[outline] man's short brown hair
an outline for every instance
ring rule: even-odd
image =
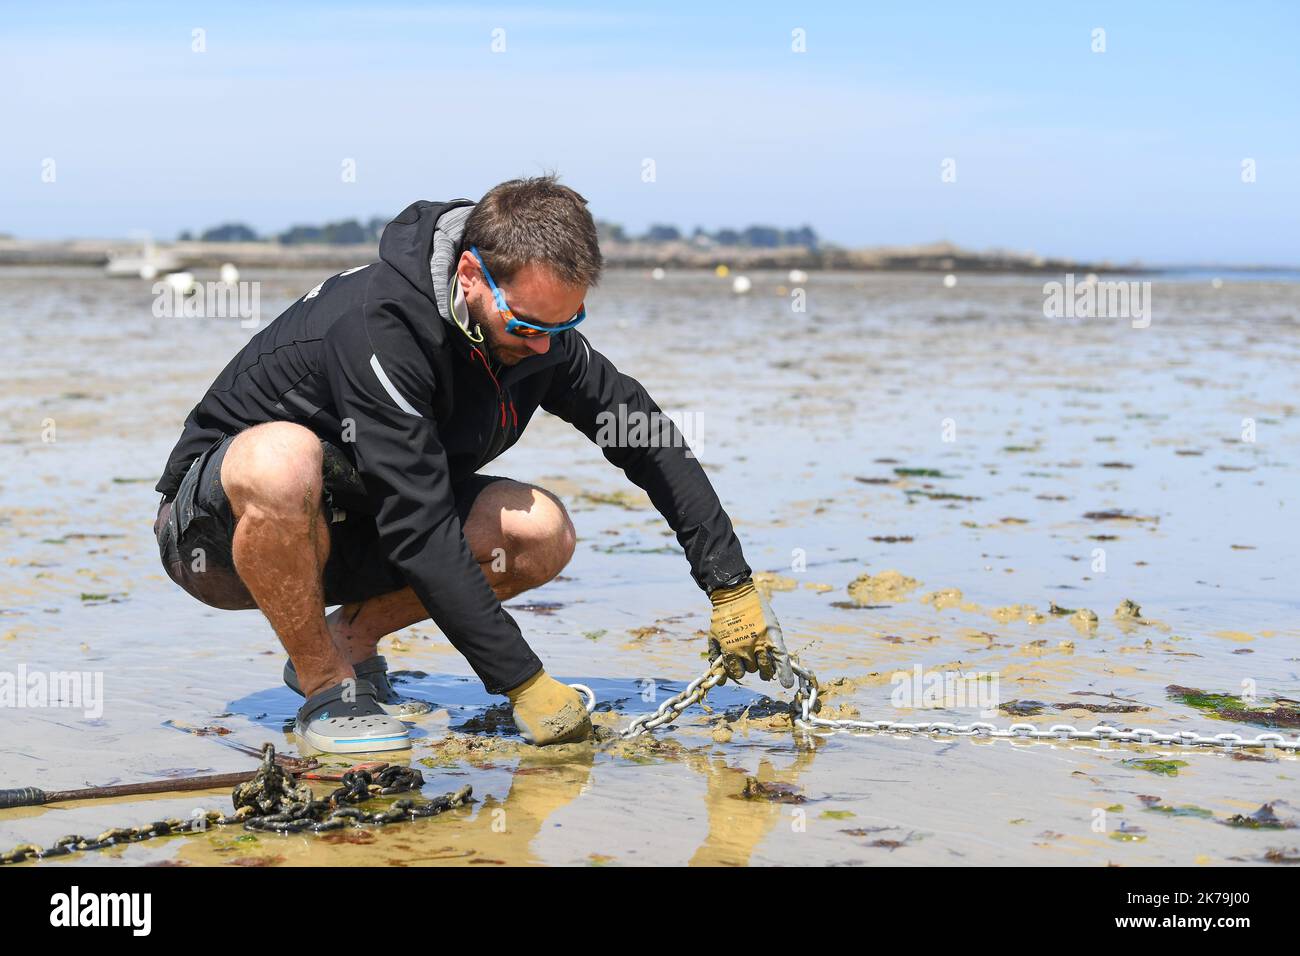
[[[543,264],[563,283],[590,288],[598,283],[603,264],[596,228],[585,198],[572,189],[559,183],[556,174],[506,181],[488,191],[469,215],[461,248],[477,247],[497,283],[508,283],[521,268],[530,263]]]

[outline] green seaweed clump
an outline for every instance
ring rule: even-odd
[[[1157,758],[1133,758],[1120,761],[1120,765],[1166,776],[1177,776],[1179,768],[1188,766],[1187,761],[1177,760],[1165,760]]]
[[[1300,708],[1294,706],[1296,702],[1277,698],[1263,698],[1248,700],[1234,695],[1215,693],[1177,685],[1170,685],[1165,688],[1170,700],[1179,702],[1198,710],[1212,718],[1271,728],[1300,728]]]

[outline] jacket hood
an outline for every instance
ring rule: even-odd
[[[451,324],[451,281],[459,255],[459,247],[468,217],[474,205],[470,199],[460,199],[444,203],[421,201],[411,204],[385,228],[381,238],[379,252],[380,258],[392,267],[434,304],[441,318]]]

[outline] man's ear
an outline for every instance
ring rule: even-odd
[[[457,265],[457,272],[462,289],[468,292],[480,278],[481,274],[476,261],[472,253],[466,250],[461,252]]]

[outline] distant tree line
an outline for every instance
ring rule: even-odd
[[[818,237],[810,226],[788,229],[762,225],[752,225],[742,230],[725,228],[710,232],[698,226],[688,235],[672,225],[652,224],[643,235],[629,236],[620,224],[598,221],[597,228],[601,241],[616,243],[636,242],[649,243],[667,243],[686,242],[703,247],[777,248],[794,246],[817,249]],[[298,225],[276,235],[261,237],[253,228],[241,223],[228,223],[205,230],[196,237],[203,242],[253,242],[269,240],[285,245],[314,244],[372,244],[377,242],[388,220],[374,216],[366,223],[350,219],[318,226]],[[192,241],[195,237],[189,230],[179,235],[180,241]]]
[[[228,223],[205,230],[197,236],[198,241],[209,242],[241,242],[274,241],[284,245],[317,244],[334,244],[343,245],[376,243],[388,220],[381,217],[373,217],[366,223],[351,219],[326,224],[322,226],[296,225],[281,233],[263,237],[250,227],[241,223]],[[180,233],[179,241],[191,241],[196,237],[189,231]]]
[[[725,228],[710,232],[698,226],[688,235],[675,226],[666,224],[652,224],[642,236],[629,236],[620,224],[597,221],[597,227],[601,240],[615,243],[628,242],[660,243],[677,242],[689,242],[698,246],[718,246],[760,248],[799,246],[811,249],[817,248],[819,238],[809,225],[794,230],[762,225],[752,225],[742,230]]]

